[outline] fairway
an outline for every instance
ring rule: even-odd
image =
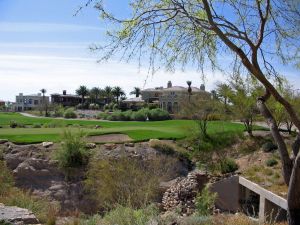
[[[135,141],[142,141],[156,138],[159,139],[179,139],[184,138],[190,134],[188,133],[195,128],[196,122],[189,120],[173,120],[149,122],[112,122],[106,121],[84,120],[55,119],[53,118],[38,118],[26,117],[17,113],[0,113],[0,126],[4,127],[0,129],[0,139],[7,139],[10,141],[17,143],[37,143],[47,141],[59,142],[61,139],[61,135],[65,129],[70,129],[73,131],[83,130],[88,136],[97,135],[117,133],[126,134]],[[219,121],[209,122],[208,133],[227,132],[241,132],[245,129],[241,124]],[[29,128],[10,128],[9,125],[11,120],[27,125]],[[60,127],[48,128],[43,127],[41,128],[33,128],[29,126],[39,124],[45,126],[53,124]],[[97,129],[93,128],[97,125],[102,128]]]

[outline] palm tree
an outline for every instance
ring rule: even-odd
[[[83,105],[84,101],[84,97],[88,95],[89,93],[89,89],[88,91],[87,87],[82,85],[83,86],[81,86],[76,90],[76,94],[81,96],[81,102]]]
[[[47,91],[47,90],[43,88],[39,91],[42,93],[43,97],[43,104],[45,111],[45,116],[49,115],[48,114],[47,109],[47,105],[45,99],[45,94]]]
[[[134,96],[139,97],[141,94],[141,89],[138,87],[134,87],[134,90],[129,93],[132,95],[136,95]]]
[[[221,96],[223,99],[224,106],[226,111],[228,110],[228,102],[230,97],[232,93],[232,89],[231,88],[228,84],[222,83],[221,83],[217,85],[217,95]]]
[[[107,100],[107,103],[110,103],[112,95],[112,87],[108,86],[107,85],[104,89],[104,94]]]
[[[94,100],[94,103],[97,103],[97,101],[102,92],[100,88],[96,87],[95,87],[91,89],[89,93],[91,98]]]
[[[125,95],[125,93],[122,89],[121,87],[117,86],[113,88],[112,93],[116,99],[118,106],[119,104],[119,99],[120,97]]]
[[[188,81],[186,82],[188,86],[188,90],[189,100],[190,102],[190,98],[192,93],[192,88],[191,87],[192,81]]]

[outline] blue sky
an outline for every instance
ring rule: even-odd
[[[98,18],[98,12],[93,8],[85,8],[75,17],[73,16],[78,8],[86,0],[0,0],[0,95],[0,99],[13,101],[19,92],[26,94],[38,93],[41,88],[46,88],[49,94],[62,91],[64,89],[71,93],[80,85],[103,87],[107,85],[114,86],[119,85],[128,93],[136,86],[142,87],[166,86],[168,80],[172,80],[174,85],[186,85],[186,80],[192,80],[194,86],[199,86],[202,82],[200,74],[193,70],[171,74],[160,70],[156,75],[148,77],[147,68],[138,68],[137,64],[120,62],[115,60],[100,64],[96,63],[97,55],[92,54],[88,48],[90,44],[105,42],[104,35],[107,26]],[[128,13],[128,0],[110,0],[106,3],[115,15],[124,16]],[[225,78],[218,72],[213,74],[207,70],[206,87],[211,90],[216,82]],[[291,81],[296,85],[298,78],[289,70]]]

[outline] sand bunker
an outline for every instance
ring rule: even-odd
[[[125,142],[132,141],[132,140],[128,135],[122,134],[105,134],[107,135],[90,136],[85,139],[89,142],[102,143],[114,143]]]

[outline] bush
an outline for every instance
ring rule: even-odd
[[[53,109],[53,112],[52,116],[55,117],[63,117],[64,115],[64,107],[61,105],[55,105]]]
[[[214,204],[218,194],[210,192],[209,187],[207,186],[197,195],[195,204],[196,212],[199,215],[203,216],[207,216],[211,214],[213,210]]]
[[[7,167],[5,162],[1,160],[0,161],[0,196],[2,196],[7,195],[7,194],[11,188],[12,188],[14,184],[14,180],[11,172]]]
[[[150,220],[153,219],[158,216],[158,210],[155,206],[151,205],[143,209],[136,209],[136,210],[132,208],[121,206],[119,206],[105,215],[101,221],[100,221],[99,225],[116,225],[114,224],[121,225],[148,225]]]
[[[66,125],[64,121],[60,120],[54,120],[48,123],[46,123],[42,126],[45,128],[59,128],[66,127]]]
[[[25,125],[21,123],[19,123],[13,120],[11,120],[10,123],[10,127],[13,128],[25,128]]]
[[[163,154],[170,155],[174,155],[176,151],[174,150],[174,146],[170,145],[170,144],[163,141],[157,140],[151,140],[149,144],[150,146],[151,147],[157,150],[162,152]]]
[[[278,161],[276,159],[272,158],[270,160],[269,158],[266,162],[266,164],[268,167],[272,167],[278,164]]]
[[[148,117],[147,113],[148,111],[144,109],[142,109],[136,112],[132,113],[131,120],[136,121],[146,121]]]
[[[100,108],[98,104],[95,104],[93,103],[89,105],[89,109],[92,110],[99,110],[99,108]]]
[[[72,108],[70,108],[66,110],[64,114],[64,118],[77,118],[77,115]]]
[[[262,145],[262,148],[264,152],[270,152],[277,149],[278,148],[277,145],[276,145],[272,142],[266,142],[266,143]]]
[[[221,160],[220,165],[220,169],[222,174],[230,173],[235,171],[238,170],[238,166],[234,159],[228,158],[224,158],[226,159]]]
[[[170,119],[170,116],[168,112],[164,110],[157,108],[158,109],[153,109],[148,112],[149,120],[153,121],[157,121],[166,120]]]
[[[43,126],[40,124],[33,124],[33,126],[31,127],[36,128],[41,128]]]
[[[83,140],[83,134],[82,132],[76,133],[72,133],[71,131],[67,130],[65,132],[64,130],[61,146],[61,148],[58,148],[54,153],[54,157],[57,161],[58,159],[59,165],[63,168],[69,168],[78,167],[82,166],[86,164],[88,160],[88,153],[86,149],[85,148],[85,144],[86,144]]]
[[[92,197],[97,204],[97,208],[110,209],[116,207],[117,205],[128,206],[135,208],[143,207],[156,200],[160,194],[159,187],[160,181],[173,179],[172,175],[176,169],[176,159],[168,157],[157,156],[146,162],[138,159],[127,158],[125,155],[118,158],[104,159],[106,158],[90,160],[85,185],[90,192]]]

